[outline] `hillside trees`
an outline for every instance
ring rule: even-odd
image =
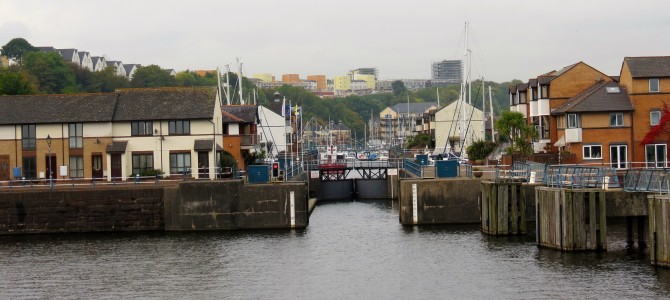
[[[11,40],[0,49],[0,53],[5,56],[15,61],[20,65],[22,64],[22,59],[27,53],[32,52],[38,51],[38,49],[34,47],[26,40],[22,38],[15,38]]]

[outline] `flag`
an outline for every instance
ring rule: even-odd
[[[293,109],[293,114],[297,116],[298,114],[298,110],[299,108],[297,104],[296,105],[294,111]]]

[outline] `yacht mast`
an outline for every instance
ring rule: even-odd
[[[492,103],[492,97],[491,86],[489,86],[489,107],[490,112],[489,117],[490,117],[491,133],[492,142],[495,142],[495,136],[494,121],[493,119],[494,115]]]
[[[239,94],[239,102],[240,104],[244,104],[243,95],[242,68],[242,63],[240,63],[240,59],[238,58],[237,57],[238,69],[238,76]]]
[[[230,74],[230,65],[226,65],[226,70],[227,68],[226,75],[226,104],[229,105],[231,104],[230,93],[230,84],[229,80]]]

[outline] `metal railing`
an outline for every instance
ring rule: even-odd
[[[507,169],[501,165],[497,168],[496,167],[495,180],[497,182],[515,181],[524,182],[529,182],[531,177],[531,167],[529,164],[516,161]]]
[[[611,168],[575,165],[556,165],[548,167],[543,178],[545,185],[554,186],[561,188],[613,188],[620,187],[619,180],[615,170]]]
[[[419,163],[416,162],[411,159],[405,158],[403,161],[403,169],[407,172],[411,173],[418,177],[422,178],[423,176],[423,166]]]
[[[649,192],[670,194],[670,169],[666,168],[653,168],[648,169],[630,169],[625,172],[623,190],[629,192]]]

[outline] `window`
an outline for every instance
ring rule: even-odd
[[[149,136],[153,134],[153,125],[151,121],[135,121],[131,123],[131,135],[134,136]]]
[[[190,121],[186,120],[187,121],[169,121],[169,134],[172,135],[186,135],[190,134]]]
[[[650,168],[663,168],[666,166],[667,158],[667,144],[649,144],[645,146],[645,156],[646,166]]]
[[[34,157],[23,157],[22,162],[22,168],[23,174],[22,174],[25,179],[32,179],[36,178],[36,158]]]
[[[153,170],[153,154],[133,154],[132,157],[132,171],[134,175],[140,175],[144,172],[149,170]]]
[[[567,114],[567,128],[580,128],[580,117],[578,114],[570,113],[572,114]]]
[[[224,135],[228,135],[229,133],[229,124],[223,124],[223,128],[222,133]]]
[[[602,157],[602,146],[600,145],[585,145],[583,148],[583,159],[601,159]]]
[[[27,150],[35,150],[36,148],[36,125],[34,124],[30,124],[28,125],[22,125],[22,148],[24,151]]]
[[[70,162],[69,167],[69,177],[72,178],[83,178],[84,176],[83,156],[70,156],[69,161]]]
[[[537,87],[533,88],[532,87],[531,92],[532,100],[537,100],[538,98],[538,92]]]
[[[619,113],[621,112],[617,113],[611,113],[610,116],[610,127],[621,127],[624,125],[623,120],[623,113]]]
[[[73,124],[69,124],[69,129],[68,133],[69,139],[69,148],[82,148],[83,146],[83,123],[75,123]],[[69,176],[72,177],[74,176]]]
[[[521,104],[525,104],[527,101],[527,97],[526,92],[520,92],[519,95],[519,103]]]
[[[541,98],[545,99],[548,98],[548,86],[541,86]]]
[[[625,145],[610,145],[610,157],[611,167],[614,168],[619,169],[623,169],[627,168],[627,146]]]
[[[650,113],[650,125],[653,126],[659,125],[661,116],[661,111],[659,110],[652,110]]]
[[[649,81],[649,92],[658,92],[660,91],[659,86],[659,79],[657,78],[650,78]]]
[[[170,174],[190,174],[191,162],[191,153],[171,153],[170,156]]]

